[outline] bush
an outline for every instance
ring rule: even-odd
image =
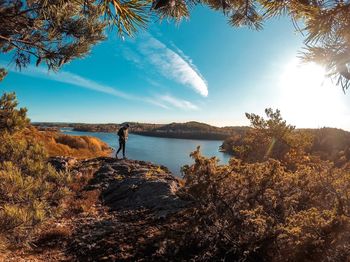
[[[16,109],[17,104],[16,97],[12,94],[4,94],[0,100],[0,114],[2,117],[0,123],[0,229],[0,239],[4,239],[0,245],[4,246],[4,242],[12,244],[22,244],[29,240],[32,232],[34,232],[39,224],[46,219],[55,215],[59,210],[60,202],[62,198],[68,191],[66,186],[69,182],[70,178],[68,174],[56,172],[52,166],[47,163],[47,155],[43,147],[29,138],[21,135],[29,121],[26,117],[26,109]]]
[[[185,234],[175,234],[176,242],[181,244],[176,252],[169,250],[172,255],[181,254],[186,259],[202,261],[222,260],[235,261],[346,261],[350,255],[350,165],[347,159],[347,151],[339,152],[332,162],[310,154],[312,142],[314,139],[312,151],[316,152],[315,144],[321,151],[332,147],[329,138],[318,141],[321,137],[314,138],[309,132],[296,130],[282,119],[279,110],[266,109],[267,120],[254,114],[246,114],[253,127],[243,136],[232,137],[224,146],[233,145],[234,156],[227,165],[219,165],[216,158],[205,158],[200,153],[199,148],[191,154],[195,164],[183,167],[184,181],[183,194],[195,204],[189,211],[188,218],[182,229]],[[342,156],[343,164],[339,164],[338,155]],[[343,142],[348,138],[344,133]],[[321,132],[329,133],[327,129]]]
[[[291,169],[295,168],[296,163],[301,163],[307,161],[310,157],[314,158],[316,157],[334,162],[337,167],[341,167],[345,165],[350,161],[350,132],[334,128],[306,129],[294,129],[294,126],[289,125],[282,119],[278,109],[274,112],[270,109],[266,109],[267,120],[254,114],[245,114],[251,123],[251,127],[246,133],[233,135],[225,140],[221,147],[225,152],[229,153],[235,157],[250,162],[264,161],[270,158],[274,158],[286,164]]]
[[[90,157],[107,156],[111,154],[111,150],[108,145],[97,138],[93,137],[85,136],[74,136],[66,135],[59,133],[54,133],[55,139],[55,144],[51,143],[51,147],[48,147],[51,154],[59,152],[58,148],[62,148],[65,149],[65,155],[74,156],[74,157],[83,158]]]
[[[199,261],[204,260],[253,261],[336,261],[350,255],[350,202],[348,198],[350,194],[350,170],[335,168],[331,162],[318,161],[304,165],[299,165],[296,171],[288,171],[281,161],[271,159],[260,163],[246,163],[233,158],[228,165],[219,166],[215,158],[208,159],[200,155],[199,149],[191,154],[196,163],[183,169],[185,182],[184,193],[194,201],[195,206],[192,210],[190,222],[183,231],[186,235],[177,243],[185,243],[181,248],[185,249],[191,242],[193,246],[192,253],[186,255]]]
[[[260,162],[265,161],[270,158],[276,159],[286,164],[291,169],[295,169],[295,164],[298,163],[304,162],[306,154],[312,145],[313,137],[310,133],[306,132],[297,131],[294,126],[288,124],[282,118],[279,110],[274,111],[270,108],[264,110],[268,119],[265,119],[258,115],[246,113],[246,116],[251,123],[251,127],[245,134],[233,136],[225,141],[222,147],[239,159],[249,162]]]
[[[78,158],[82,159],[87,158],[104,156],[108,156],[111,154],[111,150],[109,146],[105,143],[97,138],[93,137],[85,136],[71,136],[63,134],[59,132],[53,131],[40,131],[36,128],[32,126],[29,126],[19,134],[17,134],[18,139],[34,140],[40,143],[50,157],[57,156],[66,156]]]

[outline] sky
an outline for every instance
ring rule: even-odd
[[[270,107],[274,109],[278,108],[287,122],[301,128],[334,127],[350,130],[350,94],[344,94],[341,88],[325,77],[323,69],[315,64],[301,64],[298,57],[303,49],[303,36],[296,32],[289,18],[280,18],[267,21],[261,31],[230,27],[222,14],[198,5],[191,13],[191,18],[177,25],[168,21],[151,23],[146,31],[141,32],[134,38],[119,39],[113,32],[108,34],[108,39],[94,47],[89,55],[83,59],[75,60],[63,66],[58,73],[48,72],[45,67],[31,65],[19,71],[12,66],[10,55],[0,55],[0,64],[8,69],[10,73],[0,84],[0,92],[16,91],[21,106],[27,107],[29,116],[33,122],[74,122],[97,123],[118,123],[130,121],[156,123],[197,121],[219,126],[237,126],[250,124],[245,117],[245,112],[263,115],[264,109]]]

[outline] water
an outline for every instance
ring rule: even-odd
[[[131,159],[149,161],[157,164],[166,166],[174,175],[181,176],[180,170],[183,165],[188,164],[192,164],[193,160],[189,156],[190,153],[195,150],[197,146],[200,146],[202,154],[209,157],[215,156],[221,161],[218,163],[227,163],[230,157],[229,155],[219,151],[219,147],[223,141],[199,140],[164,138],[144,136],[132,134],[129,134],[129,138],[126,145],[126,158]],[[113,133],[91,132],[85,132],[73,131],[67,127],[60,130],[65,134],[74,135],[81,135],[97,137],[115,149],[119,147],[119,144],[117,135]],[[122,156],[121,151],[119,156]]]

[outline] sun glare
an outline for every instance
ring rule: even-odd
[[[336,126],[340,119],[339,118],[344,109],[341,88],[337,87],[326,77],[324,68],[316,64],[312,63],[302,64],[299,60],[295,60],[286,65],[280,77],[279,90],[280,90],[279,101],[279,107],[288,120],[300,127],[311,127]]]

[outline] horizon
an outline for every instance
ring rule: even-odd
[[[2,92],[16,91],[20,107],[27,107],[32,122],[106,123],[136,122],[166,124],[173,122],[183,123],[191,121],[202,122],[215,126],[246,126],[250,124],[245,117],[244,112],[264,115],[264,109],[269,107],[280,110],[283,117],[288,123],[300,128],[312,128],[331,127],[350,130],[350,116],[349,95],[343,93],[342,89],[324,77],[323,69],[313,64],[301,65],[297,57],[302,50],[302,36],[296,33],[292,23],[285,17],[270,20],[266,22],[262,31],[256,31],[245,28],[235,29],[229,26],[223,16],[204,7],[197,7],[192,12],[190,20],[181,22],[178,26],[172,22],[153,23],[147,32],[141,32],[135,38],[119,39],[114,32],[109,32],[107,40],[94,47],[90,55],[83,59],[77,59],[64,67],[56,73],[47,71],[44,67],[30,65],[18,72],[10,63],[10,55],[1,55],[0,64],[11,71],[2,83]]]
[[[209,126],[220,128],[225,128],[246,127],[250,127],[250,125],[244,125],[224,126],[220,126],[214,125],[204,122],[200,122],[192,120],[193,121],[179,122],[173,122],[161,123],[145,122],[131,121],[127,121],[119,123],[112,123],[114,122],[108,123],[99,123],[75,122],[37,122],[31,121],[32,124],[77,124],[98,125],[121,125],[125,123],[127,123],[131,124],[131,128],[133,123],[142,124],[154,124],[159,125],[180,124],[184,124],[192,122],[196,122],[197,123],[211,125]],[[350,129],[338,128],[337,127],[325,126],[312,128],[308,127],[297,127],[296,125],[295,129],[320,129],[324,128],[339,129],[350,133]]]

